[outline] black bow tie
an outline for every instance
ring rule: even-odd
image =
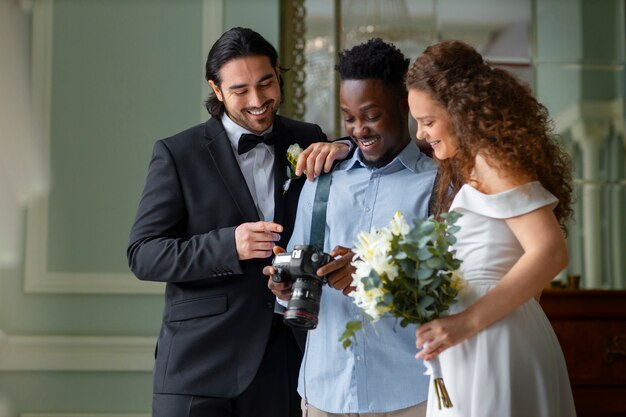
[[[264,143],[268,145],[274,145],[277,135],[276,131],[273,131],[261,136],[253,134],[242,134],[239,140],[238,145],[238,154],[240,155],[245,153],[251,150],[259,144]]]

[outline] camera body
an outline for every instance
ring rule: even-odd
[[[293,327],[308,330],[317,328],[322,286],[327,283],[327,276],[320,277],[316,275],[316,270],[334,259],[330,255],[321,251],[315,245],[296,245],[291,253],[283,253],[276,255],[272,263],[277,272],[271,279],[276,282],[292,281],[292,294],[289,300],[284,316],[284,322]]]

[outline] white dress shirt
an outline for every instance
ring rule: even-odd
[[[225,130],[242,173],[248,186],[261,220],[266,221],[273,221],[275,209],[274,196],[274,181],[273,168],[275,155],[274,146],[270,146],[264,143],[261,143],[251,150],[243,154],[239,155],[237,150],[239,140],[241,135],[247,133],[255,134],[240,126],[231,120],[225,112],[221,117],[222,124]],[[272,132],[273,126],[272,126],[261,134]]]

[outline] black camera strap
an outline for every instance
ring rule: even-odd
[[[332,170],[328,173],[322,173],[318,178],[312,213],[310,239],[309,244],[314,245],[321,251],[324,251],[324,246],[326,223],[326,215],[330,189],[332,172],[337,164],[351,158],[358,147],[353,142],[349,136],[345,136],[332,141],[341,140],[346,140],[350,142],[350,149],[347,156],[342,160],[334,161]]]
[[[320,251],[324,251],[324,246],[326,223],[327,204],[328,204],[332,173],[330,173],[325,173],[318,177],[312,212],[310,237],[309,244],[316,246]],[[307,335],[303,357],[303,375],[304,387],[303,385],[304,416],[308,416],[308,403],[306,381],[306,372],[308,355],[309,339]]]
[[[332,174],[332,170],[328,173],[324,173],[318,177],[312,212],[310,237],[309,244],[314,245],[321,251],[324,251],[324,246],[326,225],[327,203],[328,205]],[[308,403],[306,381],[306,372],[308,355],[309,339],[307,336],[303,357],[303,383],[304,417],[308,416]],[[352,144],[346,159],[351,158],[357,147]],[[350,139],[348,136],[340,139]],[[334,165],[341,161],[335,161]]]
[[[316,190],[312,212],[310,239],[309,243],[316,246],[320,251],[324,251],[324,246],[326,223],[326,215],[330,189],[332,173],[326,173],[318,177]]]

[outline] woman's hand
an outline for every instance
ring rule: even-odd
[[[423,348],[416,356],[417,359],[421,359],[428,361],[435,359],[440,354],[447,349],[473,336],[476,332],[466,314],[461,313],[443,317],[421,325],[416,331],[416,348]]]

